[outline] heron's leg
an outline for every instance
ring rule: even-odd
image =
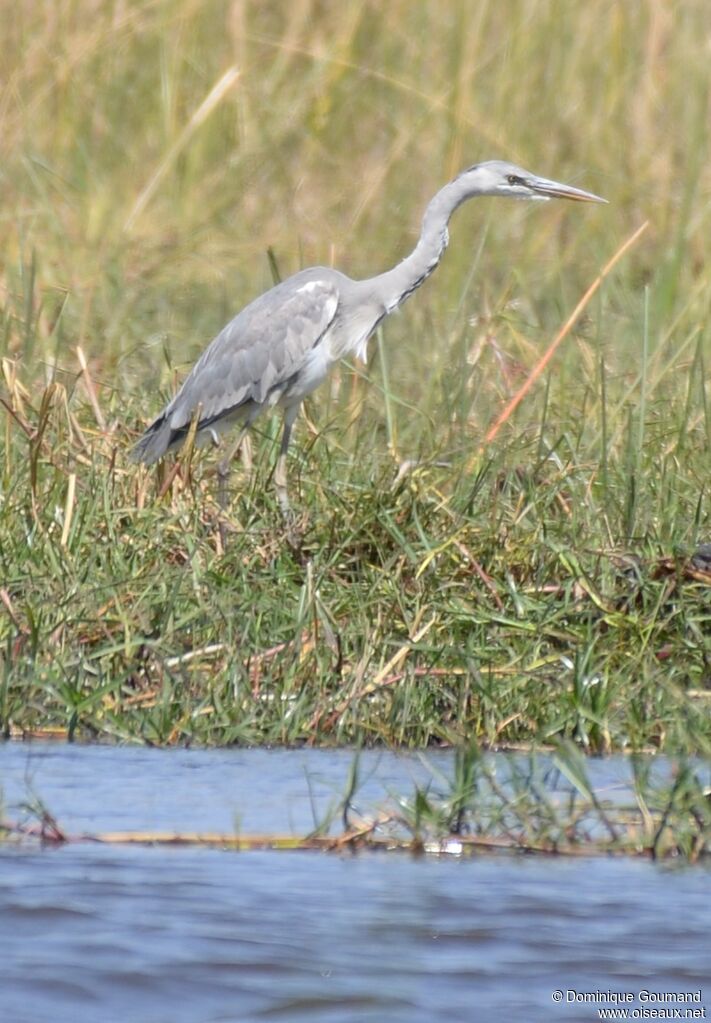
[[[227,482],[229,478],[231,462],[239,449],[244,439],[248,429],[248,423],[241,428],[236,440],[228,449],[224,457],[219,461],[217,469],[218,481],[218,503],[221,509],[225,509],[228,504]]]
[[[284,416],[284,424],[282,438],[274,475],[274,479],[277,496],[284,517],[289,519],[291,511],[287,488],[287,451],[290,440],[291,431],[298,412],[298,406],[287,407]]]
[[[248,474],[252,472],[253,468],[253,464],[252,443],[250,434],[242,430],[240,450],[240,455],[244,471]]]

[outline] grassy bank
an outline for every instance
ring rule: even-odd
[[[519,0],[503,16],[490,4],[419,5],[191,3],[77,3],[51,9],[29,2],[7,22],[12,37],[0,118],[4,196],[0,267],[3,426],[0,504],[0,725],[6,733],[45,729],[157,742],[426,742],[542,743],[569,737],[591,751],[647,748],[710,752],[711,578],[698,546],[711,540],[707,491],[711,453],[708,109],[704,3],[688,2],[674,19],[662,3],[562,8]],[[255,471],[235,476],[223,547],[215,502],[214,456],[196,455],[174,476],[137,470],[125,458],[131,442],[221,323],[280,274],[321,262],[361,277],[387,267],[411,248],[426,198],[461,166],[495,154],[604,194],[613,205],[593,210],[480,201],[457,214],[443,268],[372,343],[369,366],[344,366],[308,404],[289,467],[299,491],[300,542],[287,544],[269,483],[278,423],[264,420],[254,438]],[[483,437],[600,267],[645,218],[651,229],[605,282],[539,382],[490,444]]]
[[[56,385],[44,392],[36,420],[27,403],[12,421],[5,514],[15,526],[4,535],[6,637],[2,711],[5,727],[28,728],[48,723],[80,729],[80,734],[140,737],[150,741],[378,741],[417,743],[479,736],[493,744],[570,735],[594,751],[622,747],[708,748],[709,577],[689,559],[698,535],[698,488],[705,456],[688,441],[683,474],[645,457],[636,472],[610,458],[604,485],[595,461],[580,451],[591,417],[583,417],[557,441],[555,458],[546,455],[544,433],[521,433],[500,450],[475,457],[465,448],[438,451],[400,479],[384,444],[358,456],[323,438],[291,467],[300,482],[301,544],[290,547],[266,481],[274,448],[267,437],[259,444],[254,477],[241,483],[227,518],[229,542],[222,550],[210,456],[196,460],[160,499],[158,481],[123,464],[127,430],[102,433],[84,410],[83,426],[73,415],[64,389]]]

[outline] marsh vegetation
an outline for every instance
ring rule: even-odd
[[[4,5],[6,82],[0,116],[3,157],[3,230],[0,236],[0,346],[3,405],[0,492],[0,724],[6,735],[44,732],[155,743],[343,743],[539,745],[570,739],[588,752],[653,749],[708,755],[711,741],[711,575],[703,544],[711,539],[708,486],[711,448],[709,209],[707,8],[689,1],[678,18],[665,4],[599,5],[433,4],[88,3],[60,5]],[[371,342],[369,365],[344,365],[308,403],[290,454],[301,540],[287,544],[270,482],[279,422],[263,419],[253,437],[254,470],[236,474],[222,543],[212,455],[194,453],[155,473],[127,462],[128,448],[223,322],[278,277],[319,262],[361,277],[389,267],[411,248],[426,199],[462,166],[494,155],[606,195],[611,207],[526,206],[482,199],[456,214],[449,251],[437,275]],[[645,219],[651,226],[605,281],[541,377],[492,440],[485,436],[601,267]]]

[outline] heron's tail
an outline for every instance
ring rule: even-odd
[[[175,439],[175,433],[165,415],[161,415],[150,425],[131,451],[129,456],[131,461],[147,464],[152,464],[160,458],[168,451]]]

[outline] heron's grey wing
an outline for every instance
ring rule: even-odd
[[[166,412],[172,428],[177,430],[189,423],[197,407],[201,406],[199,425],[206,425],[250,402],[260,405],[267,401],[273,391],[283,389],[297,373],[311,351],[322,339],[335,317],[339,300],[338,288],[332,282],[315,280],[300,283],[289,281],[275,287],[248,306],[229,323],[205,350]]]
[[[176,396],[149,428],[134,449],[133,458],[139,461],[153,462],[174,445],[187,430],[196,410],[200,408],[199,428],[205,428],[251,403],[261,405],[276,397],[288,386],[323,337],[337,315],[339,292],[336,282],[298,274],[271,289],[244,308],[217,336],[202,354]]]

